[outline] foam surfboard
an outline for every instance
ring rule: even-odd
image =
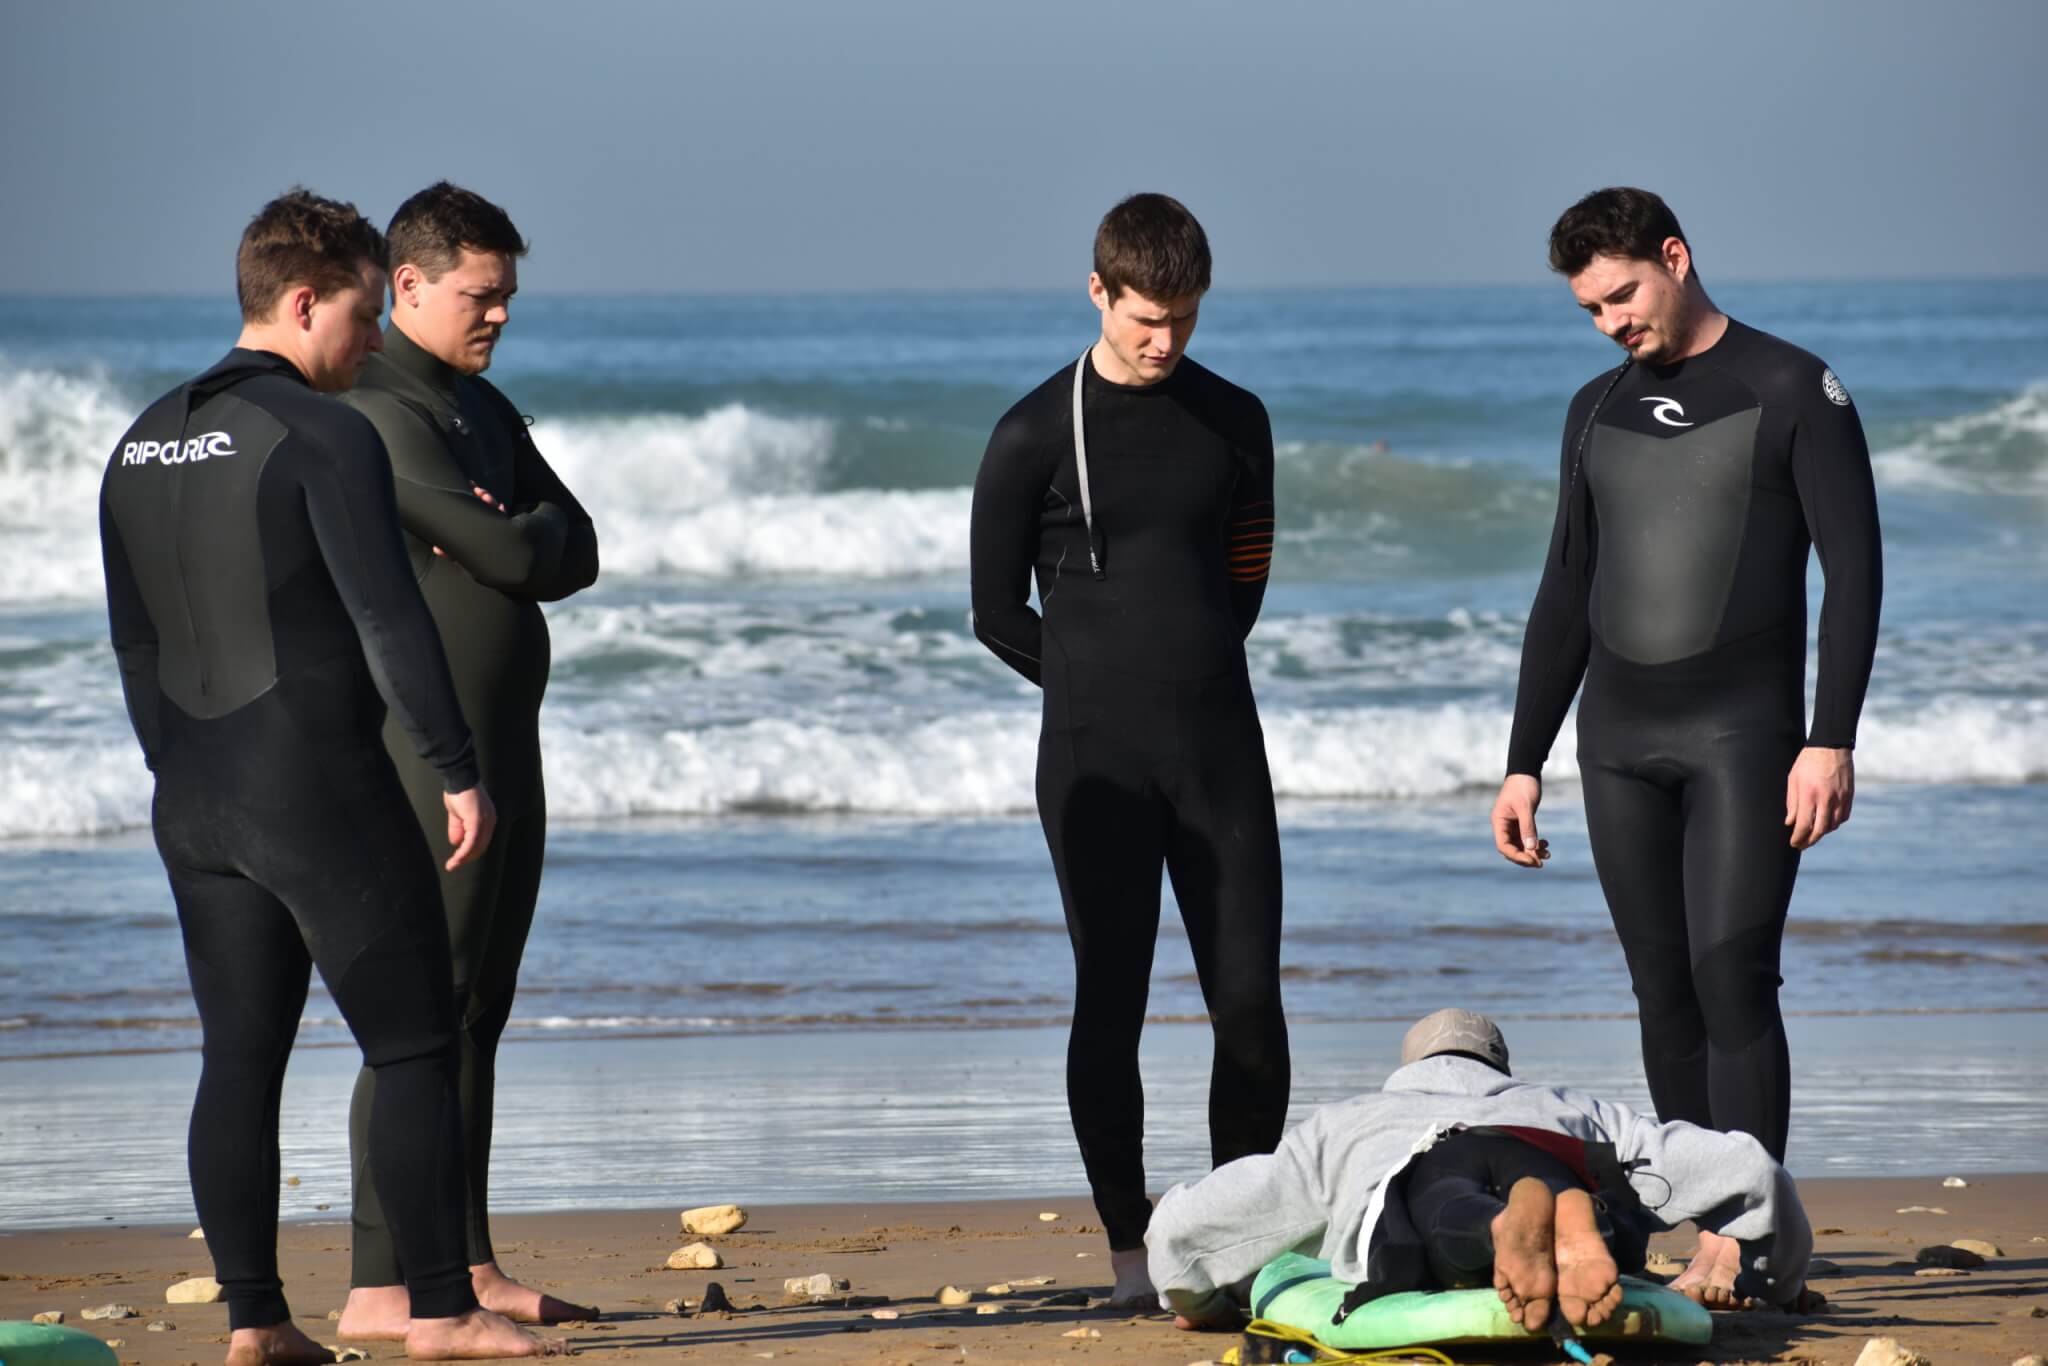
[[[1251,1306],[1254,1316],[1302,1330],[1327,1347],[1352,1351],[1544,1337],[1511,1319],[1492,1288],[1390,1294],[1358,1308],[1339,1325],[1332,1320],[1353,1286],[1330,1277],[1328,1262],[1288,1253],[1270,1263],[1255,1279]],[[1683,1295],[1637,1277],[1622,1276],[1623,1302],[1610,1320],[1581,1334],[1589,1342],[1706,1344],[1712,1338],[1710,1313]]]
[[[117,1366],[117,1355],[104,1341],[86,1332],[59,1325],[42,1325],[21,1321],[0,1320],[0,1361],[9,1366]]]

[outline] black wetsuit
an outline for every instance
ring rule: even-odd
[[[972,524],[972,601],[977,637],[1045,692],[1036,792],[1075,954],[1077,982],[1067,1075],[1070,1109],[1091,1184],[1113,1250],[1141,1247],[1150,1212],[1142,1168],[1143,1097],[1137,1058],[1158,924],[1162,862],[1171,877],[1216,1035],[1209,1110],[1214,1161],[1272,1151],[1282,1133],[1289,1090],[1289,1053],[1279,985],[1281,874],[1273,792],[1242,644],[1262,605],[1273,538],[1273,446],[1267,414],[1256,398],[1185,358],[1166,380],[1150,387],[1118,387],[1086,367],[1085,422],[1099,577],[1092,572],[1071,421],[1074,367],[1068,365],[1010,410],[995,428],[975,484]],[[1028,605],[1034,570],[1043,617]]]
[[[1627,365],[1588,384],[1572,402],[1564,431],[1561,505],[1527,631],[1507,770],[1537,776],[1583,675],[1578,751],[1592,852],[1639,1001],[1646,1072],[1659,1117],[1751,1133],[1782,1161],[1788,1126],[1789,1060],[1778,1002],[1780,941],[1799,860],[1784,823],[1786,778],[1802,746],[1852,747],[1873,659],[1883,575],[1874,485],[1864,435],[1848,394],[1816,357],[1735,321],[1708,351],[1670,366]],[[1826,578],[1814,716],[1803,726],[1808,545],[1818,548]]]
[[[494,1261],[488,1221],[488,1180],[497,1046],[511,1014],[520,962],[535,908],[543,864],[546,819],[538,724],[550,667],[550,640],[539,602],[558,600],[589,586],[598,575],[597,542],[591,519],[539,454],[516,407],[486,380],[460,374],[422,349],[393,324],[345,400],[371,419],[390,454],[400,514],[415,574],[441,633],[465,716],[475,731],[479,763],[500,815],[496,837],[485,855],[441,876],[461,1035],[459,1079],[469,1181],[467,1255],[474,1266]],[[365,1166],[365,1141],[376,1073],[363,1069],[350,1117],[355,1166],[353,1285],[391,1285],[401,1280],[400,1260]],[[416,757],[395,717],[384,735],[421,825],[431,833],[445,822],[433,769]],[[473,484],[487,488],[506,511],[492,508],[474,494]]]
[[[130,717],[156,779],[153,828],[174,894],[203,1032],[203,1062],[188,1149],[194,1198],[235,1328],[278,1323],[289,1316],[277,1272],[278,1102],[313,963],[380,1081],[369,1146],[375,1179],[392,1211],[416,1316],[444,1318],[475,1308],[462,1238],[463,1164],[455,1085],[456,1023],[434,860],[381,740],[387,706],[448,792],[475,787],[479,768],[437,635],[405,557],[385,451],[366,419],[310,389],[290,363],[275,354],[237,349],[211,371],[153,403],[115,447],[101,489],[101,527],[111,626]]]

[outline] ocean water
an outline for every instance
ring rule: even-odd
[[[1072,979],[1056,893],[1031,805],[1038,694],[980,648],[966,626],[968,491],[988,430],[1006,406],[1088,342],[1095,314],[1079,294],[522,299],[491,376],[535,417],[535,439],[598,520],[605,574],[595,589],[548,610],[556,658],[543,730],[553,826],[548,876],[511,1036],[523,1040],[1036,1028],[1063,1021]],[[1558,857],[1540,874],[1511,869],[1492,852],[1484,817],[1501,769],[1521,634],[1554,504],[1559,427],[1568,394],[1616,358],[1558,287],[1215,293],[1191,353],[1264,397],[1277,431],[1279,531],[1273,585],[1248,651],[1283,809],[1289,1013],[1298,1020],[1379,1028],[1451,1001],[1522,1019],[1625,1018],[1635,1007],[1585,850],[1566,729],[1543,812]],[[2048,904],[2036,838],[2048,809],[2048,281],[1722,286],[1724,308],[1822,355],[1853,392],[1875,454],[1888,556],[1884,631],[1863,728],[1855,819],[1806,858],[1786,949],[1787,1008],[1814,1019],[1897,1011],[1978,1015],[1977,1037],[2047,1044]],[[174,916],[146,831],[150,786],[121,709],[101,603],[94,493],[108,448],[143,403],[218,357],[236,330],[226,299],[4,299],[0,313],[0,1061],[196,1047]],[[1168,910],[1150,1008],[1162,1021],[1202,1018],[1191,963]],[[333,1007],[315,990],[301,1040],[342,1040]]]

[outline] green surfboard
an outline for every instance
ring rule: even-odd
[[[1368,1303],[1337,1324],[1332,1321],[1352,1285],[1330,1277],[1328,1262],[1288,1253],[1270,1263],[1255,1279],[1251,1305],[1254,1316],[1302,1330],[1330,1348],[1357,1351],[1543,1337],[1512,1320],[1493,1289],[1396,1293]],[[1639,1278],[1622,1276],[1623,1305],[1610,1320],[1581,1334],[1588,1342],[1705,1344],[1712,1338],[1710,1313],[1683,1295]]]
[[[59,1325],[41,1325],[27,1322],[0,1320],[0,1362],[7,1366],[117,1366],[117,1355],[104,1341],[86,1332]]]

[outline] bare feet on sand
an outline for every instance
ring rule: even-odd
[[[1601,1325],[1613,1316],[1622,1299],[1617,1266],[1598,1228],[1597,1217],[1590,1193],[1582,1189],[1570,1189],[1556,1196],[1554,1217],[1557,1300],[1568,1321],[1580,1329]]]
[[[235,1329],[231,1335],[225,1366],[311,1366],[315,1363],[333,1363],[334,1353],[313,1340],[288,1319],[279,1324],[261,1327]]]
[[[1213,1313],[1200,1318],[1194,1318],[1184,1314],[1176,1315],[1174,1321],[1175,1328],[1186,1331],[1209,1332],[1239,1332],[1248,1321],[1246,1314],[1233,1304],[1226,1304]]]
[[[532,1333],[492,1311],[480,1309],[458,1317],[413,1319],[405,1338],[407,1355],[416,1360],[470,1360],[564,1355],[567,1344]]]
[[[1742,1268],[1740,1246],[1737,1240],[1701,1230],[1699,1249],[1688,1266],[1668,1287],[1681,1293],[1710,1310],[1728,1310],[1752,1307],[1752,1302],[1736,1296],[1735,1281]]]
[[[1158,1295],[1149,1275],[1146,1249],[1140,1248],[1111,1252],[1111,1261],[1115,1282],[1109,1300],[1110,1307],[1140,1307],[1150,1310],[1158,1308]]]
[[[506,1276],[495,1262],[471,1266],[472,1284],[480,1305],[516,1323],[553,1324],[600,1317],[597,1309],[568,1302],[526,1286]]]
[[[1494,1284],[1511,1317],[1533,1332],[1543,1332],[1551,1314],[1551,1299],[1557,1289],[1557,1267],[1553,1256],[1555,1199],[1546,1185],[1536,1178],[1524,1178],[1511,1187],[1506,1206],[1491,1224],[1494,1253]]]
[[[410,1323],[410,1298],[405,1285],[351,1288],[336,1330],[343,1339],[397,1341],[405,1340]]]

